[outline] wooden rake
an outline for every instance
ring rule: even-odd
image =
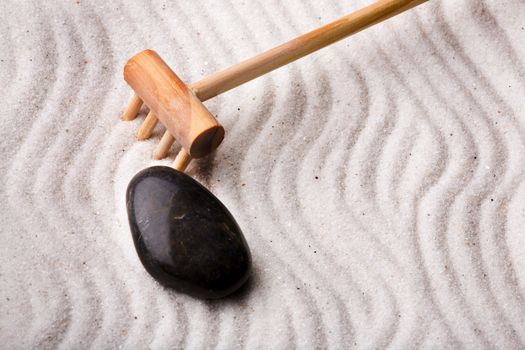
[[[423,3],[428,0],[381,0],[328,24],[226,69],[213,74],[195,83],[186,85],[153,50],[142,51],[131,58],[124,67],[124,77],[135,93],[126,110],[122,115],[122,119],[128,121],[135,119],[144,102],[150,111],[137,132],[137,139],[142,140],[149,138],[158,121],[165,125],[166,131],[152,154],[155,159],[165,158],[175,140],[180,143],[181,149],[172,166],[177,170],[184,171],[192,158],[199,158],[207,155],[216,149],[224,138],[224,129],[216,119],[206,108],[202,102],[258,77],[369,27]]]

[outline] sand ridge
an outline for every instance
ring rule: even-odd
[[[132,94],[121,76],[126,59],[144,48],[154,48],[186,82],[194,81],[370,3],[366,1],[132,1],[101,2],[84,0],[47,2],[0,2],[0,97],[1,203],[0,288],[0,342],[7,348],[297,348],[521,348],[525,346],[525,240],[524,236],[525,90],[525,8],[521,1],[433,1],[205,103],[226,127],[226,139],[215,155],[192,164],[188,172],[211,190],[232,211],[249,242],[254,260],[254,275],[248,287],[236,298],[207,303],[161,288],[145,273],[134,251],[125,210],[125,189],[134,174],[148,165],[172,163],[175,147],[169,160],[153,161],[150,156],[163,131],[159,126],[151,140],[138,142],[133,137],[147,110],[135,122],[121,122],[118,117]]]

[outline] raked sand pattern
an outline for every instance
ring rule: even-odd
[[[144,48],[153,48],[189,83],[370,3],[366,1],[261,0],[179,1],[0,1],[0,145],[1,152],[0,225],[0,347],[6,349],[79,349],[268,348],[393,349],[424,348],[517,349],[525,346],[525,3],[521,0],[479,1],[435,0],[206,103],[225,125],[227,137],[215,155],[192,165],[188,172],[212,190],[234,214],[250,244],[254,261],[254,274],[248,286],[234,298],[208,303],[161,288],[144,271],[134,251],[125,210],[125,189],[133,174],[152,164],[170,164],[174,157],[155,163],[150,156],[163,130],[159,127],[152,139],[138,143],[133,137],[146,112],[131,123],[118,120],[132,93],[121,77],[125,60]]]

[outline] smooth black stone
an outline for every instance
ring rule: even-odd
[[[127,209],[130,226],[136,250],[145,269],[161,284],[193,296],[210,299],[223,297],[235,291],[248,279],[251,269],[251,257],[248,245],[237,223],[225,206],[208,190],[186,174],[165,166],[155,166],[143,170],[132,179],[127,190]]]

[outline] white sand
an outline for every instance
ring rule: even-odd
[[[203,302],[159,287],[139,264],[128,229],[124,193],[129,180],[138,170],[156,163],[169,164],[173,158],[157,163],[149,158],[162,130],[146,143],[133,140],[143,116],[127,124],[118,118],[132,93],[121,77],[125,59],[145,48],[155,48],[186,81],[192,81],[356,9],[371,1],[132,1],[0,1],[0,134],[1,142],[0,347],[5,349],[50,348],[221,348],[437,348],[521,348],[525,346],[525,114],[525,7],[522,0],[490,1],[434,1],[206,103],[225,125],[228,134],[216,156],[194,164],[189,172],[213,191],[235,215],[252,249],[255,271],[249,287],[238,297],[216,302]]]

